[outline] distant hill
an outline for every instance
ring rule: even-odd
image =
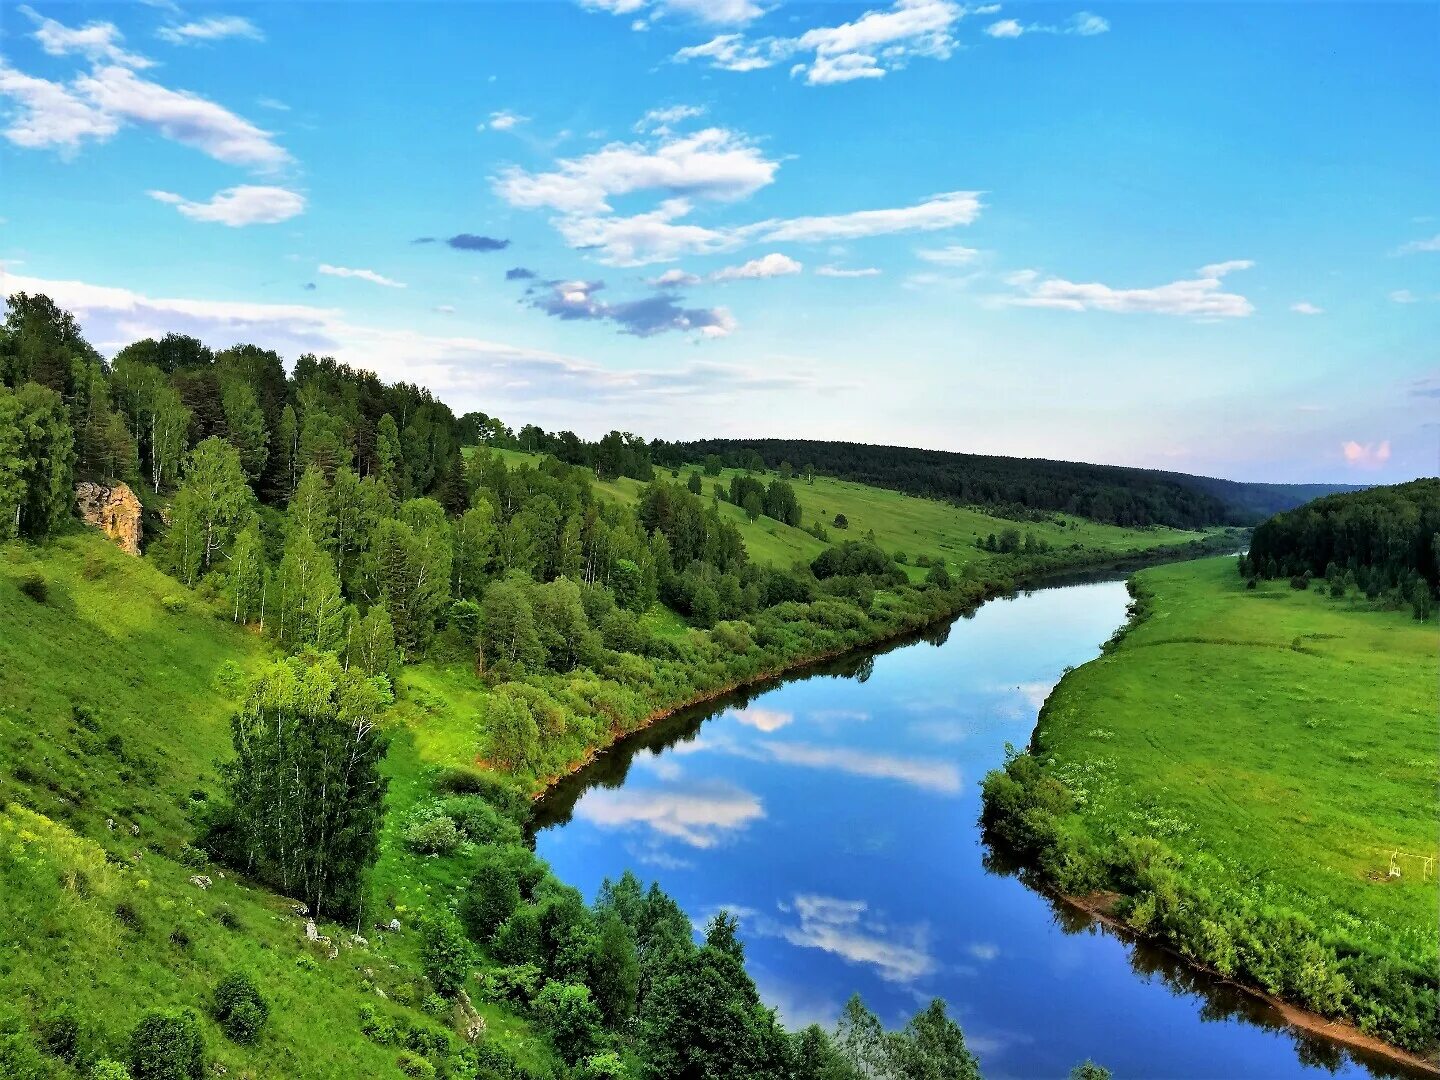
[[[1324,495],[1360,489],[1344,485],[1296,485],[1249,483],[1146,469],[1038,459],[1005,457],[846,442],[772,439],[709,439],[682,443],[652,442],[651,455],[657,465],[693,463],[715,454],[727,465],[743,465],[748,454],[757,454],[768,469],[787,462],[798,471],[810,466],[826,475],[966,505],[982,506],[1018,518],[1030,513],[1064,512],[1119,526],[1161,525],[1189,529],[1218,525],[1250,525]]]

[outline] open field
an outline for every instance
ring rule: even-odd
[[[1390,878],[1391,852],[1436,857],[1436,777],[1440,764],[1435,735],[1437,629],[1403,611],[1379,611],[1362,599],[1334,599],[1275,580],[1248,591],[1231,558],[1220,558],[1146,569],[1134,580],[1142,614],[1113,651],[1066,676],[1048,701],[1035,735],[1033,753],[1047,774],[1064,781],[1079,801],[1079,819],[1102,860],[1117,858],[1134,836],[1160,840],[1184,895],[1209,895],[1240,920],[1226,931],[1177,912],[1168,924],[1148,899],[1128,914],[1204,963],[1224,969],[1232,944],[1244,959],[1246,918],[1291,913],[1338,957],[1323,979],[1265,988],[1314,995],[1312,1006],[1347,994],[1329,975],[1338,969],[1350,985],[1372,977],[1398,987],[1383,965],[1395,962],[1423,987],[1427,970],[1433,996],[1440,880],[1420,859],[1397,857],[1400,877]],[[1385,1009],[1424,1010],[1391,1002],[1367,1020],[1379,1027]],[[1413,1027],[1412,1048],[1428,1038]]]

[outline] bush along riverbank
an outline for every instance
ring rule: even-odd
[[[1228,558],[1150,569],[1132,580],[1131,622],[1107,643],[1101,658],[1066,675],[1044,705],[1029,751],[1014,753],[984,780],[982,822],[989,842],[1020,861],[1032,884],[1066,895],[1218,975],[1360,1031],[1433,1066],[1439,1046],[1434,874],[1377,848],[1434,855],[1433,628],[1359,597],[1245,581]]]
[[[537,797],[622,738],[679,711],[829,659],[897,639],[974,609],[988,600],[1062,576],[1201,556],[1236,547],[1235,535],[1219,534],[1200,541],[1154,549],[1120,560],[1111,552],[1058,552],[1025,556],[978,568],[955,580],[943,574],[915,586],[892,568],[888,577],[865,575],[853,586],[863,594],[780,602],[747,619],[717,622],[708,632],[693,631],[673,638],[651,640],[645,654],[612,653],[589,668],[563,673],[538,673],[494,683],[479,703],[479,764],[521,781]],[[855,558],[864,558],[863,548],[856,544]]]

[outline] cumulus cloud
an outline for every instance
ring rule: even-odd
[[[1253,313],[1253,306],[1245,296],[1222,291],[1222,278],[1232,272],[1247,269],[1254,264],[1248,260],[1233,260],[1201,267],[1197,277],[1146,288],[1116,288],[1099,283],[1078,283],[1059,278],[1043,278],[1032,269],[1007,275],[1006,282],[1020,290],[1018,295],[1003,298],[1003,302],[1016,306],[1050,308],[1073,311],[1104,311],[1123,314],[1146,313],[1217,318],[1245,317]]]
[[[712,275],[712,280],[719,282],[752,279],[760,279],[797,274],[803,270],[803,264],[781,253],[771,253],[737,266],[723,268]]]
[[[123,36],[113,23],[96,21],[77,28],[72,28],[52,19],[41,16],[30,7],[22,5],[17,9],[38,27],[32,35],[47,54],[54,56],[81,55],[93,62],[104,62],[138,68],[153,67],[153,61],[122,49]]]
[[[648,338],[666,332],[693,332],[704,338],[718,338],[730,335],[738,325],[727,308],[685,308],[673,293],[662,291],[653,296],[628,301],[610,302],[597,295],[605,289],[605,282],[596,280],[550,281],[543,290],[536,290],[526,302],[540,311],[563,320],[584,320],[610,322],[617,325],[622,333]]]
[[[288,220],[302,213],[305,207],[305,198],[297,193],[281,187],[242,185],[220,191],[205,202],[190,201],[172,192],[153,190],[148,194],[158,201],[174,205],[181,214],[195,221],[220,223],[234,228],[256,224],[274,224]]]
[[[1377,469],[1389,461],[1391,456],[1391,445],[1389,440],[1384,440],[1377,443],[1361,443],[1352,440],[1342,443],[1341,450],[1345,461],[1353,467],[1361,469]]]
[[[880,270],[874,267],[854,268],[844,268],[831,265],[822,265],[815,270],[816,275],[834,278],[861,278],[877,276],[881,274]]]
[[[765,37],[751,40],[739,33],[720,34],[706,42],[680,49],[673,58],[678,62],[701,61],[716,69],[738,72],[760,70],[793,58],[792,75],[803,75],[808,85],[828,85],[864,79],[880,79],[918,57],[947,60],[957,48],[954,27],[966,14],[990,13],[997,9],[993,4],[973,7],[947,0],[896,0],[889,8],[866,11],[851,22],[813,28],[793,37]]]
[[[223,16],[212,16],[178,25],[161,27],[156,35],[169,43],[181,45],[220,40],[239,37],[257,41],[264,41],[264,35],[257,26],[248,19],[240,16],[227,15]]]
[[[407,288],[404,283],[386,277],[372,270],[351,268],[322,263],[317,268],[318,272],[323,275],[367,281],[379,285],[392,288]]]
[[[689,287],[699,284],[703,280],[698,276],[678,268],[672,268],[653,278],[646,279],[646,283],[656,288],[676,288]]]
[[[1094,36],[1108,32],[1110,25],[1105,18],[1083,10],[1073,15],[1060,25],[1035,23],[1024,24],[1013,18],[1000,19],[988,25],[984,32],[993,38],[1016,38],[1026,34],[1056,34],[1082,36]]]
[[[1304,315],[1318,315],[1323,314],[1324,309],[1308,301],[1299,301],[1290,305],[1290,311]]]
[[[670,784],[654,789],[596,789],[587,794],[576,806],[575,815],[602,829],[646,829],[700,849],[710,849],[727,837],[765,816],[763,804],[753,793],[725,783],[706,783],[687,787]]]
[[[11,142],[27,149],[56,148],[65,156],[73,155],[87,138],[102,142],[114,135],[120,127],[118,118],[77,95],[62,84],[24,74],[8,66],[0,58],[0,93],[16,103],[19,108],[2,134]]]
[[[479,126],[481,130],[509,131],[521,124],[528,122],[529,118],[509,110],[499,110],[491,113],[488,119]]]
[[[753,707],[730,710],[728,715],[740,723],[765,733],[772,733],[786,727],[794,721],[794,714],[787,711]]]
[[[710,128],[683,136],[663,136],[654,146],[641,143],[613,143],[579,158],[561,160],[554,171],[533,173],[517,167],[504,168],[494,182],[495,192],[510,205],[525,208],[548,208],[569,213],[592,213],[611,210],[609,199],[642,191],[661,191],[670,194],[726,201],[744,198],[772,182],[778,165],[741,136],[722,128]]]

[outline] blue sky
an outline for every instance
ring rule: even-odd
[[[0,12],[0,288],[45,290],[76,312],[102,350],[176,328],[220,346],[251,339],[292,357],[310,350],[429,385],[454,406],[596,435],[614,426],[656,437],[779,434],[1154,466],[1248,479],[1388,481],[1435,473],[1440,381],[1440,72],[1437,4],[962,4],[945,0],[804,4],[746,0],[606,0],[455,4],[10,4]]]

